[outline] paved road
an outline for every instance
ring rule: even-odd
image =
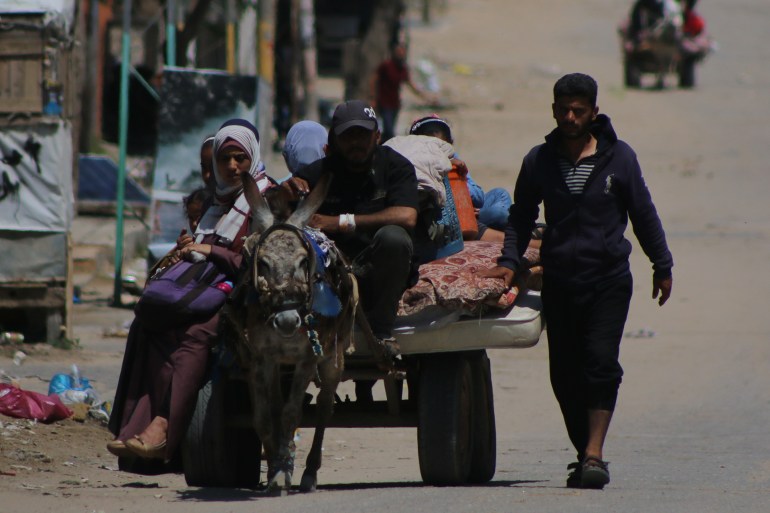
[[[442,65],[442,78],[458,108],[446,114],[455,122],[457,147],[482,186],[512,186],[522,155],[551,129],[550,88],[557,77],[572,70],[591,73],[600,81],[600,108],[612,117],[617,130],[637,151],[668,234],[676,265],[673,297],[662,310],[650,300],[650,269],[638,247],[634,253],[635,295],[622,351],[626,374],[605,455],[611,461],[612,483],[603,492],[565,489],[566,464],[574,459],[548,382],[545,343],[528,350],[492,351],[498,438],[498,462],[496,478],[486,486],[454,488],[423,487],[420,480],[414,430],[331,430],[327,435],[320,493],[283,499],[258,498],[253,492],[187,489],[179,475],[160,478],[164,491],[136,489],[121,494],[125,512],[163,508],[169,511],[289,511],[336,512],[383,511],[436,512],[482,511],[767,512],[770,504],[770,325],[766,297],[770,288],[770,210],[767,206],[770,178],[766,159],[770,116],[770,48],[767,44],[770,13],[766,0],[703,2],[702,10],[721,49],[699,68],[697,90],[631,91],[624,89],[615,26],[628,8],[615,0],[558,1],[554,0],[477,0],[449,2],[448,16],[433,27],[413,30],[413,55],[429,55]],[[80,336],[105,356],[98,383],[107,390],[114,385],[115,341],[99,337],[104,319],[85,310],[77,323]],[[93,490],[79,502],[89,510],[117,511],[114,492]],[[123,315],[111,314],[108,327],[119,325]],[[405,111],[401,123],[406,124],[417,111]],[[302,431],[302,444],[309,445],[310,431]],[[40,498],[40,505],[56,504],[53,499]],[[452,72],[460,69],[471,69],[471,76]]]

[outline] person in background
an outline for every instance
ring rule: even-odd
[[[129,332],[109,427],[116,438],[106,445],[109,452],[120,457],[135,457],[168,461],[173,457],[186,432],[197,398],[197,394],[204,381],[211,348],[216,341],[220,314],[195,320],[180,327],[161,330],[151,326],[138,312]],[[259,184],[266,185],[267,179],[258,170],[260,153],[258,132],[250,122],[240,119],[234,119],[224,123],[216,135],[212,147],[215,156],[214,177],[216,184],[213,202],[201,217],[192,240],[175,251],[175,260],[203,257],[214,264],[234,282],[241,264],[242,239],[249,229],[249,207],[242,193],[241,174],[250,173]]]
[[[643,250],[653,264],[652,296],[662,307],[671,295],[673,258],[668,248],[663,228],[646,185],[635,153],[628,144],[618,139],[608,116],[600,113],[596,102],[598,86],[592,77],[579,73],[564,75],[554,85],[552,111],[557,127],[526,155],[517,180],[502,252],[495,267],[479,274],[484,277],[498,277],[511,284],[531,237],[543,203],[546,226],[541,245],[543,314],[549,320],[547,329],[551,385],[561,409],[569,437],[577,452],[577,462],[569,465],[568,487],[602,488],[611,480],[603,453],[603,447],[615,407],[623,372],[618,356],[633,289],[629,260],[632,244],[624,237],[629,219]]]
[[[412,234],[417,221],[418,191],[414,167],[409,160],[387,146],[377,145],[380,136],[375,110],[363,101],[351,100],[336,106],[329,131],[327,156],[301,169],[281,185],[296,199],[308,193],[326,173],[333,177],[325,200],[308,224],[325,232],[351,261],[358,283],[365,314],[375,336],[394,358],[400,353],[392,332],[401,295],[417,275]],[[372,381],[356,381],[356,401],[372,402]]]
[[[481,187],[473,181],[468,170],[465,162],[459,159],[456,153],[451,160],[457,171],[465,173],[479,228],[478,240],[502,242],[504,237],[503,231],[507,222],[508,211],[512,201],[508,192],[502,188],[495,188],[485,193]],[[441,118],[435,114],[430,115],[416,120],[411,125],[409,133],[413,135],[422,135],[436,137],[449,143],[454,144],[450,126],[447,120]]]
[[[683,31],[686,37],[695,38],[703,34],[706,28],[705,20],[699,13],[695,11],[695,6],[698,0],[684,0],[683,13],[684,18]]]
[[[284,144],[282,152],[288,171],[292,175],[309,165],[325,156],[327,150],[328,132],[322,125],[316,122],[307,120],[303,120],[293,125],[288,132]]]
[[[216,187],[216,182],[214,178],[214,173],[213,168],[214,164],[213,159],[213,147],[214,137],[210,136],[205,139],[202,144],[200,150],[200,161],[201,177],[205,186],[213,192]]]
[[[370,99],[380,116],[383,124],[380,143],[383,143],[394,136],[398,116],[401,106],[401,84],[406,83],[414,93],[427,103],[435,103],[436,99],[431,95],[421,90],[411,78],[407,61],[407,46],[403,43],[398,43],[393,46],[390,57],[382,62],[377,68],[370,80]]]

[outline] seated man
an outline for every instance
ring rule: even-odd
[[[378,145],[380,135],[374,109],[361,100],[351,100],[338,105],[334,112],[329,133],[327,156],[297,171],[283,186],[295,198],[303,197],[315,185],[323,174],[330,172],[333,176],[327,198],[308,224],[325,232],[353,262],[353,270],[358,280],[363,307],[374,334],[394,356],[398,354],[398,346],[392,335],[399,299],[416,275],[413,259],[414,248],[412,234],[416,224],[418,207],[417,181],[413,165],[404,157],[390,148]],[[366,386],[359,382],[356,387],[357,400],[371,399],[371,385]]]

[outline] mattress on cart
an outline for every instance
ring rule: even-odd
[[[525,290],[516,299],[512,307],[505,310],[496,310],[480,316],[468,316],[457,310],[452,310],[436,305],[425,308],[413,315],[397,317],[394,334],[400,346],[402,355],[460,351],[496,348],[527,348],[536,345],[539,340],[544,324],[541,314],[541,303],[540,292]],[[362,334],[356,330],[354,338],[356,355],[364,356],[371,353]]]

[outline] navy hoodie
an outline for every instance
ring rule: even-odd
[[[531,232],[539,215],[539,204],[544,203],[546,228],[541,245],[541,258],[546,277],[574,286],[593,283],[630,272],[629,257],[632,245],[624,236],[629,218],[643,250],[652,263],[655,278],[670,277],[673,260],[667,245],[663,228],[643,178],[635,153],[628,144],[618,139],[607,116],[600,113],[592,125],[591,132],[597,140],[597,163],[587,180],[582,194],[572,196],[563,178],[558,163],[558,144],[561,136],[558,128],[545,137],[545,143],[534,147],[524,159],[516,185],[499,265],[516,270],[531,237]]]

